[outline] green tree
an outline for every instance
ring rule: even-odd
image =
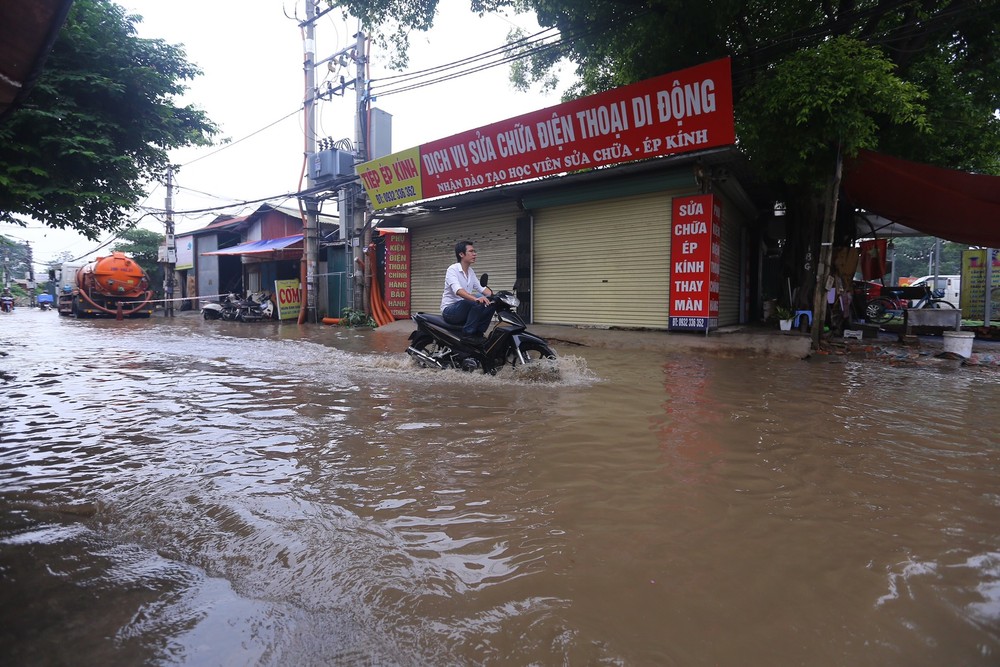
[[[917,277],[933,273],[932,260],[936,239],[927,236],[897,238],[892,241],[894,248],[894,270],[897,277]],[[942,241],[940,253],[938,273],[945,275],[961,273],[961,262],[962,252],[969,247],[964,244]]]
[[[14,290],[13,281],[25,278],[29,273],[30,267],[28,246],[0,234],[0,265],[3,271],[2,281],[4,286],[10,286]]]
[[[121,242],[115,244],[111,250],[123,252],[132,258],[148,275],[151,288],[158,293],[162,293],[163,277],[163,266],[158,262],[160,246],[164,244],[164,235],[156,232],[138,228],[133,228],[122,232],[120,236]]]
[[[32,218],[54,228],[71,228],[92,239],[126,225],[127,212],[144,198],[144,183],[161,179],[168,166],[168,149],[209,143],[218,130],[203,112],[191,106],[179,106],[175,99],[187,89],[184,83],[201,72],[186,60],[184,51],[159,39],[138,39],[135,26],[142,18],[130,15],[108,0],[76,0],[45,64],[44,71],[22,107],[9,116],[0,129],[0,220],[25,225],[24,218]]]

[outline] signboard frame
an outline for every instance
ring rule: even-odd
[[[565,173],[735,144],[735,133],[730,59],[723,58],[453,135],[358,165],[357,172],[375,211],[432,198]]]

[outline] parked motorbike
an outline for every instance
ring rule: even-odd
[[[207,303],[202,306],[203,319],[209,320],[242,321],[242,322],[259,321],[264,317],[261,305],[253,300],[240,298],[234,292],[222,296],[219,303]]]
[[[249,299],[258,305],[259,305],[263,319],[270,320],[274,318],[274,304],[270,297],[270,293],[267,291],[259,291],[251,294]]]
[[[203,302],[201,310],[205,320],[234,320],[236,312],[229,295],[222,295],[219,302]]]
[[[555,354],[544,339],[527,331],[525,323],[516,311],[520,301],[512,291],[500,291],[487,298],[496,306],[496,323],[482,344],[474,344],[463,341],[462,326],[449,324],[438,314],[418,313],[411,316],[417,327],[409,337],[410,343],[406,351],[420,366],[435,369],[453,368],[469,371],[481,370],[488,374],[494,374],[508,366],[513,368],[543,359],[556,359]],[[485,287],[488,277],[485,273],[480,281]]]

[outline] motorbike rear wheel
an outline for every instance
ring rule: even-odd
[[[410,354],[417,365],[423,368],[439,369],[439,366],[433,364],[433,363],[421,358],[421,354],[433,358],[440,362],[442,366],[446,367],[451,365],[450,359],[443,357],[442,353],[444,350],[437,342],[434,338],[428,335],[420,335],[413,339],[409,346],[420,354]]]

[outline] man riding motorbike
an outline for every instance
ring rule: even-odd
[[[456,263],[449,266],[446,272],[444,288],[441,303],[442,316],[449,324],[462,325],[462,341],[467,344],[481,346],[485,341],[484,335],[496,310],[496,306],[487,297],[493,295],[493,291],[480,283],[472,267],[476,260],[477,254],[472,241],[459,241],[455,247]]]

